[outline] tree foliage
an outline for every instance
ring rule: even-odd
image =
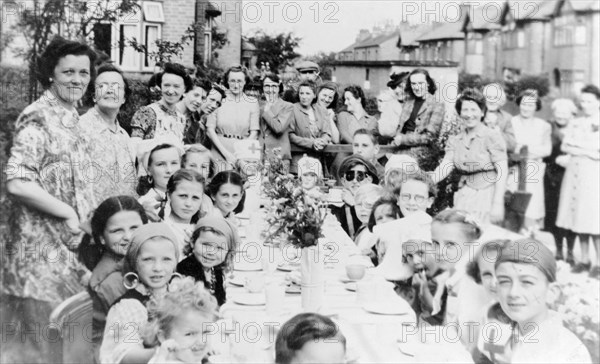
[[[247,38],[249,42],[253,44],[256,48],[257,64],[268,62],[271,70],[276,71],[283,70],[287,65],[291,65],[293,60],[301,56],[296,50],[302,38],[294,36],[292,32],[278,34],[273,36],[265,33],[264,31],[259,30]]]
[[[43,52],[53,36],[60,34],[67,38],[72,39],[88,40],[92,36],[93,26],[99,22],[115,22],[126,14],[130,14],[138,10],[140,6],[136,0],[123,0],[119,2],[108,0],[100,0],[92,2],[77,0],[34,0],[30,6],[25,7],[17,27],[20,32],[24,35],[29,47],[20,52],[29,63],[29,87],[28,91],[30,102],[37,97],[38,91],[37,81],[35,76],[37,59]]]
[[[320,52],[315,55],[306,58],[318,64],[320,68],[320,77],[324,80],[332,80],[333,68],[330,64],[335,60],[336,53],[334,52],[324,53],[326,52]]]

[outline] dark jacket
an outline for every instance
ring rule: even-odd
[[[284,160],[291,160],[291,150],[289,136],[289,129],[293,105],[292,104],[281,99],[278,99],[271,107],[268,111],[264,111],[264,103],[261,107],[261,118],[260,123],[261,137],[260,139],[263,146],[263,150],[271,151],[275,148],[280,148]]]

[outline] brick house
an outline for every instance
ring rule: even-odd
[[[544,68],[550,75],[551,84],[559,90],[561,94],[566,95],[576,93],[584,84],[591,83],[600,85],[599,61],[600,57],[600,2],[596,0],[560,0],[557,4],[552,16],[551,25],[552,29],[545,59],[546,63]]]
[[[485,75],[489,75],[493,78],[500,77],[498,64],[500,60],[499,54],[500,32],[500,26],[499,22],[500,12],[499,8],[492,9],[490,12],[490,7],[480,6],[465,12],[465,17],[463,21],[462,28],[465,39],[465,51],[464,55],[463,68],[467,73]],[[496,12],[490,14],[491,11]]]
[[[437,24],[432,30],[424,33],[415,40],[419,43],[419,61],[450,61],[457,62],[461,65],[464,57],[465,49],[465,38],[462,29],[462,24],[459,20],[455,22],[443,23]],[[459,66],[459,69],[463,68]]]

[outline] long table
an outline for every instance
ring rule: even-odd
[[[431,347],[420,347],[422,343],[414,338],[403,338],[407,332],[414,334],[416,319],[415,314],[407,303],[394,292],[391,284],[379,286],[370,297],[359,296],[356,292],[348,290],[344,282],[346,264],[350,262],[365,261],[366,257],[360,256],[358,249],[334,218],[329,218],[324,227],[325,244],[336,247],[329,254],[325,268],[325,291],[324,304],[319,313],[332,317],[347,340],[347,362],[374,363],[391,363],[414,362],[422,352],[431,351]],[[275,279],[284,280],[288,273],[272,267],[285,263],[284,254],[289,256],[289,248],[275,248],[262,244],[256,233],[261,229],[254,218],[252,223],[245,221],[240,228],[243,242],[235,261],[233,274],[229,280],[238,284],[227,284],[227,303],[222,306],[221,315],[225,318],[223,331],[230,332],[217,345],[224,356],[213,357],[212,362],[274,362],[274,334],[283,323],[296,314],[302,312],[301,301],[301,294],[286,294],[280,312],[267,314],[265,305],[244,305],[236,303],[237,297],[256,297],[260,299],[261,292],[251,294],[243,287],[239,286],[239,282],[260,275],[265,275],[267,279]],[[362,307],[372,301],[386,302],[408,308],[404,314],[387,315],[368,312]],[[364,279],[370,279],[374,282],[381,282],[368,270]],[[268,264],[256,254],[269,254],[272,258]],[[412,342],[412,348],[397,344],[399,340]],[[431,361],[432,357],[426,357],[423,361]]]

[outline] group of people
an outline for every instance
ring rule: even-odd
[[[396,283],[397,293],[410,302],[422,321],[433,325],[489,319],[525,335],[532,320],[560,333],[563,342],[544,341],[533,351],[508,345],[501,358],[565,358],[547,350],[578,342],[538,303],[556,277],[554,254],[534,240],[485,243],[474,261],[452,261],[448,252],[463,251],[482,237],[482,226],[475,221],[501,223],[504,218],[504,200],[511,173],[517,173],[508,156],[527,146],[528,159],[536,169],[525,185],[532,195],[526,222],[536,225],[546,216],[546,227],[556,235],[556,259],[562,259],[563,237],[567,243],[567,261],[574,264],[573,245],[578,234],[583,251],[575,271],[590,270],[590,276],[600,277],[599,264],[591,264],[587,248],[590,237],[599,249],[598,188],[600,90],[588,85],[581,92],[582,117],[576,118],[574,103],[559,99],[552,104],[556,122],[549,123],[534,116],[542,101],[535,91],[525,91],[517,100],[521,114],[512,117],[500,108],[506,100],[500,85],[490,84],[482,90],[466,89],[455,102],[456,120],[449,123],[451,112],[435,98],[436,84],[425,69],[390,76],[389,89],[378,95],[379,119],[366,113],[366,95],[359,86],[348,86],[341,93],[336,83],[319,81],[317,64],[302,61],[298,66],[299,81],[285,88],[279,76],[270,72],[261,79],[262,92],[249,88],[247,72],[239,66],[228,69],[221,85],[192,78],[183,66],[169,62],[153,79],[160,91],[161,99],[135,111],[129,135],[119,124],[118,113],[132,94],[127,77],[113,64],[96,65],[96,55],[88,45],[56,37],[46,48],[39,62],[38,76],[45,92],[19,115],[5,173],[9,224],[2,262],[2,309],[7,319],[19,323],[22,333],[45,324],[56,304],[87,288],[94,305],[94,342],[99,362],[127,362],[200,361],[209,353],[206,344],[199,344],[201,322],[216,321],[218,307],[227,301],[225,284],[239,240],[236,214],[251,214],[256,206],[265,155],[274,151],[313,198],[326,204],[361,251],[372,259],[379,274]],[[277,338],[277,362],[298,362],[298,355],[332,354],[316,345],[308,353],[301,350],[312,340],[344,339],[340,332],[317,330],[313,333]],[[459,189],[454,195],[454,208],[432,216],[428,213],[436,198],[437,185],[453,171],[460,173]],[[27,363],[44,359],[48,342],[17,334],[13,339],[28,346],[19,352]],[[503,360],[476,336],[462,340],[470,350],[495,362]],[[296,327],[330,322],[318,315],[300,315],[289,322]],[[352,153],[327,156],[323,150],[330,144],[352,144]],[[534,263],[519,255],[524,245],[535,244],[541,255]],[[76,108],[86,93],[92,96],[93,106],[81,117]],[[335,177],[339,196],[324,193],[324,179]],[[493,263],[480,257],[491,246],[500,253]],[[587,360],[579,342],[569,353]],[[392,144],[394,153],[380,154],[380,144]],[[491,314],[475,317],[489,307]]]

